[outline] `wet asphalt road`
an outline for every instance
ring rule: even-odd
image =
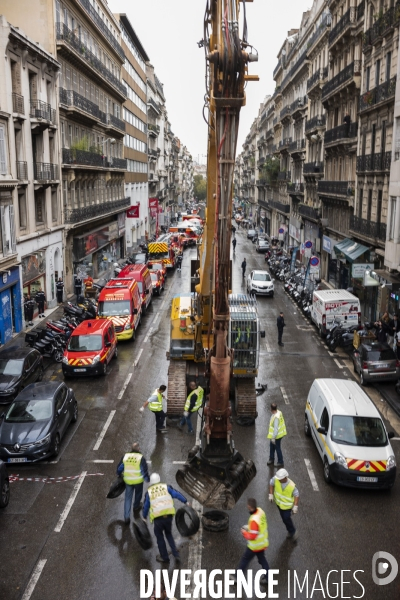
[[[135,342],[119,344],[119,358],[111,363],[107,376],[91,379],[68,380],[79,402],[79,421],[67,430],[58,461],[32,465],[12,465],[8,471],[23,478],[62,477],[82,477],[57,483],[21,480],[12,483],[10,505],[0,512],[0,599],[9,600],[41,600],[127,600],[138,599],[140,569],[154,570],[161,566],[155,560],[157,547],[145,552],[136,543],[131,528],[123,524],[123,497],[107,501],[106,494],[120,459],[132,441],[139,441],[152,470],[160,473],[163,480],[175,486],[176,461],[184,461],[195,439],[172,426],[166,434],[155,434],[153,415],[147,410],[142,417],[138,409],[154,388],[167,381],[168,362],[164,356],[169,344],[169,310],[171,297],[180,291],[189,291],[190,257],[195,257],[195,250],[185,252],[182,271],[169,276],[165,292],[154,300]],[[354,377],[345,355],[330,356],[315,332],[284,292],[280,282],[276,282],[275,298],[258,298],[259,314],[267,338],[261,339],[260,383],[268,383],[268,391],[258,398],[258,418],[255,427],[233,429],[236,446],[246,458],[253,458],[258,470],[257,475],[230,515],[230,529],[220,534],[205,532],[191,540],[181,538],[175,528],[174,535],[181,550],[182,568],[230,569],[235,567],[245,547],[239,527],[247,522],[246,498],[253,495],[267,512],[270,543],[267,556],[271,568],[279,569],[277,590],[280,598],[362,597],[371,600],[399,598],[400,578],[388,586],[375,586],[371,574],[372,555],[378,551],[386,551],[400,559],[399,520],[400,481],[390,493],[351,490],[324,484],[321,459],[312,441],[303,435],[303,421],[306,396],[314,377]],[[283,441],[285,465],[300,491],[300,509],[295,519],[299,534],[298,544],[288,541],[276,507],[268,503],[268,481],[274,470],[266,466],[268,455],[266,435],[270,401],[276,401],[284,413],[289,434]],[[248,268],[264,268],[264,259],[240,230],[233,265],[233,292],[244,291],[240,268],[243,257],[247,258]],[[372,388],[367,390],[384,415],[389,429],[400,435],[400,421]],[[308,571],[309,591],[288,592],[288,569],[302,581]],[[277,345],[276,319],[280,310],[284,311],[286,324],[283,349]],[[50,365],[44,379],[62,379],[61,366]],[[312,595],[312,589],[317,570],[320,575],[325,596],[318,582]],[[400,462],[400,441],[393,441],[396,458]],[[316,479],[314,488],[305,461],[309,462]],[[112,414],[112,419],[99,446],[99,437]],[[330,575],[330,586],[327,591],[326,578],[331,570],[340,571]],[[340,582],[341,572],[344,583],[338,594],[335,582]],[[364,589],[352,577],[355,570]],[[31,578],[34,573],[39,575],[35,585]]]

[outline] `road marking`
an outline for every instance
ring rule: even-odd
[[[193,509],[198,513],[200,521],[200,526],[198,532],[190,538],[188,553],[188,568],[193,573],[197,570],[201,570],[202,554],[202,521],[203,507],[197,500],[193,500],[192,505]],[[198,412],[197,414],[196,437],[196,445],[200,446],[201,426],[201,418]],[[191,595],[193,594],[194,586],[193,579],[190,587]]]
[[[400,437],[394,437],[389,441],[400,441]]]
[[[334,358],[334,361],[340,369],[346,368],[344,366],[340,364],[337,358]]]
[[[117,398],[119,400],[121,400],[128,385],[130,380],[132,377],[132,373],[129,373],[119,394]]]
[[[42,572],[47,561],[47,559],[42,559],[38,561],[22,597],[22,600],[29,600],[31,597],[33,592]]]
[[[286,404],[290,404],[289,399],[286,392],[284,387],[280,387],[281,392],[283,397]]]
[[[86,475],[88,471],[83,471],[79,477],[76,483],[69,499],[66,505],[54,530],[56,532],[60,532],[70,511],[75,500]]]
[[[187,462],[185,461],[173,461],[173,464],[184,464]]]
[[[143,348],[141,348],[138,353],[137,357],[133,364],[133,367],[136,367],[139,361],[141,355],[143,351]]]
[[[92,460],[89,462],[98,463],[110,463],[110,464],[114,463],[114,461],[113,459],[107,460],[109,459],[98,459],[96,460]]]
[[[311,481],[311,485],[312,485],[314,491],[319,491],[318,482],[317,484],[316,478],[309,459],[304,459],[309,476]]]
[[[145,338],[144,341],[145,344],[148,340],[150,335],[151,335],[153,328],[154,327],[150,327],[148,333]]]
[[[166,300],[164,299],[160,306],[160,310],[162,310],[165,304]]]
[[[93,450],[98,450],[101,444],[109,426],[116,412],[116,410],[112,410],[106,422],[94,447],[93,446]]]
[[[266,348],[268,352],[271,352],[271,350],[270,346],[268,342],[266,342]]]
[[[155,325],[157,320],[160,318],[160,314],[158,313],[155,317],[152,322],[152,325]]]
[[[329,356],[334,357],[335,357],[335,354],[328,350],[328,352]]]

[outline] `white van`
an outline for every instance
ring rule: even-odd
[[[313,297],[311,309],[311,318],[318,328],[321,337],[325,335],[333,325],[334,320],[339,321],[343,327],[350,327],[361,323],[361,311],[359,299],[348,291],[339,289],[331,290],[317,290],[313,292]]]
[[[333,481],[340,485],[370,489],[392,488],[396,477],[396,461],[389,439],[394,438],[394,433],[387,433],[385,426],[374,404],[356,382],[350,380],[334,379],[315,379],[311,387],[308,395],[305,413],[304,429],[306,436],[313,438],[323,463],[323,475],[327,483]]]

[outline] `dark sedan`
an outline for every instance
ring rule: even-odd
[[[78,417],[78,405],[72,389],[68,388],[64,382],[43,382],[30,385],[21,392],[4,415],[0,427],[0,458],[8,463],[34,462],[59,453],[61,440],[71,422],[76,422]]]
[[[0,508],[4,508],[8,505],[10,496],[10,485],[8,472],[4,462],[0,459]]]
[[[43,374],[43,359],[41,354],[35,348],[12,346],[0,349],[0,404],[10,404],[22,389],[33,382],[41,381]]]

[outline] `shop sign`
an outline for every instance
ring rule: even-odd
[[[353,263],[352,266],[352,277],[358,279],[362,279],[364,278],[364,274],[366,270],[371,270],[375,269],[373,264],[363,263]]]
[[[330,254],[332,253],[333,241],[327,236],[323,235],[323,240],[322,249],[328,253]]]
[[[136,206],[132,206],[127,210],[126,215],[127,218],[139,218],[140,210],[140,206],[138,205]]]
[[[154,197],[150,198],[149,199],[149,205],[150,209],[157,209],[158,207],[158,198]]]
[[[23,257],[21,262],[23,283],[28,282],[37,278],[44,273],[46,269],[45,262],[45,251],[39,251],[34,254],[24,257]]]

